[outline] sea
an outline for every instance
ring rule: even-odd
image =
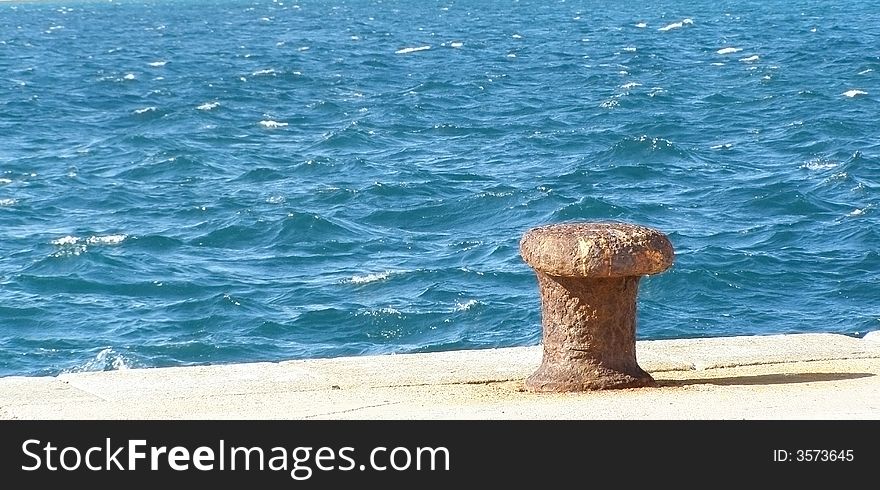
[[[654,2],[523,0],[9,0],[0,2],[0,376],[44,376],[72,372],[527,346],[541,342],[541,318],[536,276],[519,254],[519,240],[532,227],[561,222],[620,221],[650,226],[667,234],[676,251],[671,269],[640,280],[636,337],[641,340],[798,333],[834,333],[860,337],[880,327],[880,2],[865,0],[662,0]]]

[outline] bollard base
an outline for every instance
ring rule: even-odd
[[[534,373],[526,379],[525,385],[530,391],[545,392],[567,392],[634,388],[655,386],[656,382],[648,373],[637,367],[626,372],[611,369],[594,364],[588,364],[584,366],[573,366],[555,367],[543,365]]]

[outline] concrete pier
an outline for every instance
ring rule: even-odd
[[[0,377],[0,419],[410,419],[880,419],[880,334],[872,333],[861,339],[835,334],[803,334],[674,340],[638,341],[639,364],[656,380],[657,386],[604,391],[539,393],[525,389],[525,380],[542,362],[541,346],[461,351],[171,368],[159,368],[65,374],[55,377]]]

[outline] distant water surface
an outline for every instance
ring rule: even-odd
[[[856,336],[880,328],[880,8],[876,1],[542,1],[217,0],[0,2],[0,375],[49,375],[73,371],[534,345],[540,341],[540,311],[535,276],[518,255],[518,241],[529,227],[572,220],[621,220],[653,226],[667,232],[677,252],[675,267],[640,283],[638,338],[649,339],[828,331]]]

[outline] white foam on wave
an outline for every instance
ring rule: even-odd
[[[451,42],[450,45],[450,47],[455,48],[460,48],[464,45],[463,42]]]
[[[466,311],[481,303],[475,299],[471,299],[463,303],[457,301],[454,311]]]
[[[283,196],[279,195],[272,195],[266,199],[266,202],[270,204],[283,204],[286,200],[287,199]]]
[[[848,214],[848,216],[852,216],[853,217],[862,215],[865,213],[865,209],[857,208]]]
[[[858,71],[858,75],[864,75],[874,71],[873,69],[869,68],[864,70],[863,70],[859,72]]]
[[[646,28],[647,26],[648,25],[644,22],[637,22],[639,23],[635,24],[635,27],[640,28]]]
[[[132,73],[128,73],[122,77],[125,80],[133,80],[137,77]]]
[[[155,67],[161,67],[166,65],[168,61],[164,61],[160,60],[161,61],[156,61],[148,63],[148,66]]]
[[[216,101],[211,101],[213,102],[207,102],[200,105],[196,107],[196,109],[204,111],[208,111],[216,108],[219,107],[220,103]]]
[[[836,168],[839,164],[839,162],[830,161],[822,159],[814,159],[798,167],[802,169],[813,170],[826,170]]]
[[[255,76],[272,75],[272,76],[276,75],[276,71],[274,69],[270,68],[268,69],[264,69],[255,71],[250,75]]]
[[[431,49],[431,45],[423,45],[425,46],[412,47],[402,48],[395,51],[395,54],[406,54],[416,52],[423,51]]]
[[[17,202],[17,200],[13,198],[3,198],[5,199],[0,199],[0,207],[6,207],[15,205]]]
[[[625,52],[636,52],[637,50],[637,48],[636,47],[628,46],[629,47],[624,47],[623,50]]]
[[[720,49],[716,51],[717,54],[722,55],[734,53],[742,51],[742,48],[732,47],[726,47]]]
[[[263,127],[272,129],[284,127],[288,126],[288,123],[284,122],[280,122],[272,120],[263,120],[258,123]]]
[[[342,282],[348,283],[357,284],[365,284],[383,280],[388,278],[391,274],[390,270],[379,273],[373,273],[362,275],[355,275],[348,279]]]
[[[117,245],[123,242],[128,236],[124,234],[116,234],[112,235],[96,236],[91,236],[86,239],[86,244],[113,245]]]
[[[720,144],[711,146],[710,148],[715,150],[724,149],[729,149],[733,147],[733,144],[727,143],[723,144]]]
[[[619,105],[619,101],[617,96],[612,96],[611,98],[607,99],[601,103],[600,102],[600,107],[606,109],[611,109],[618,106]]]
[[[92,359],[79,366],[64,370],[63,373],[89,372],[115,370],[125,370],[130,368],[129,362],[120,354],[115,352],[112,348],[109,347],[102,350]]]
[[[522,36],[519,34],[512,34],[512,36],[510,36],[514,39],[522,39]]]
[[[751,56],[743,58],[742,58],[738,61],[747,62],[754,62],[759,60],[759,56],[757,55],[753,55]]]
[[[73,236],[66,236],[52,241],[51,240],[51,244],[59,246],[70,245],[76,244],[80,238]]]
[[[686,18],[679,22],[671,23],[658,29],[660,31],[667,31],[684,27],[686,25],[694,24],[692,18]]]
[[[849,98],[855,97],[861,95],[865,95],[869,94],[865,91],[856,89],[852,89],[845,92],[841,94],[842,96],[851,97]]]
[[[11,179],[5,178],[0,178],[0,185],[4,185],[9,184],[13,182]]]
[[[113,235],[93,235],[83,239],[72,235],[65,236],[51,241],[50,243],[57,246],[67,246],[83,244],[96,245],[117,245],[123,242],[129,236],[125,234],[115,234]]]
[[[152,112],[154,112],[158,109],[154,106],[150,106],[145,108],[137,109],[133,111],[136,114],[142,114]]]
[[[642,84],[637,82],[630,82],[620,86],[620,88],[626,90],[640,86],[642,86]]]

